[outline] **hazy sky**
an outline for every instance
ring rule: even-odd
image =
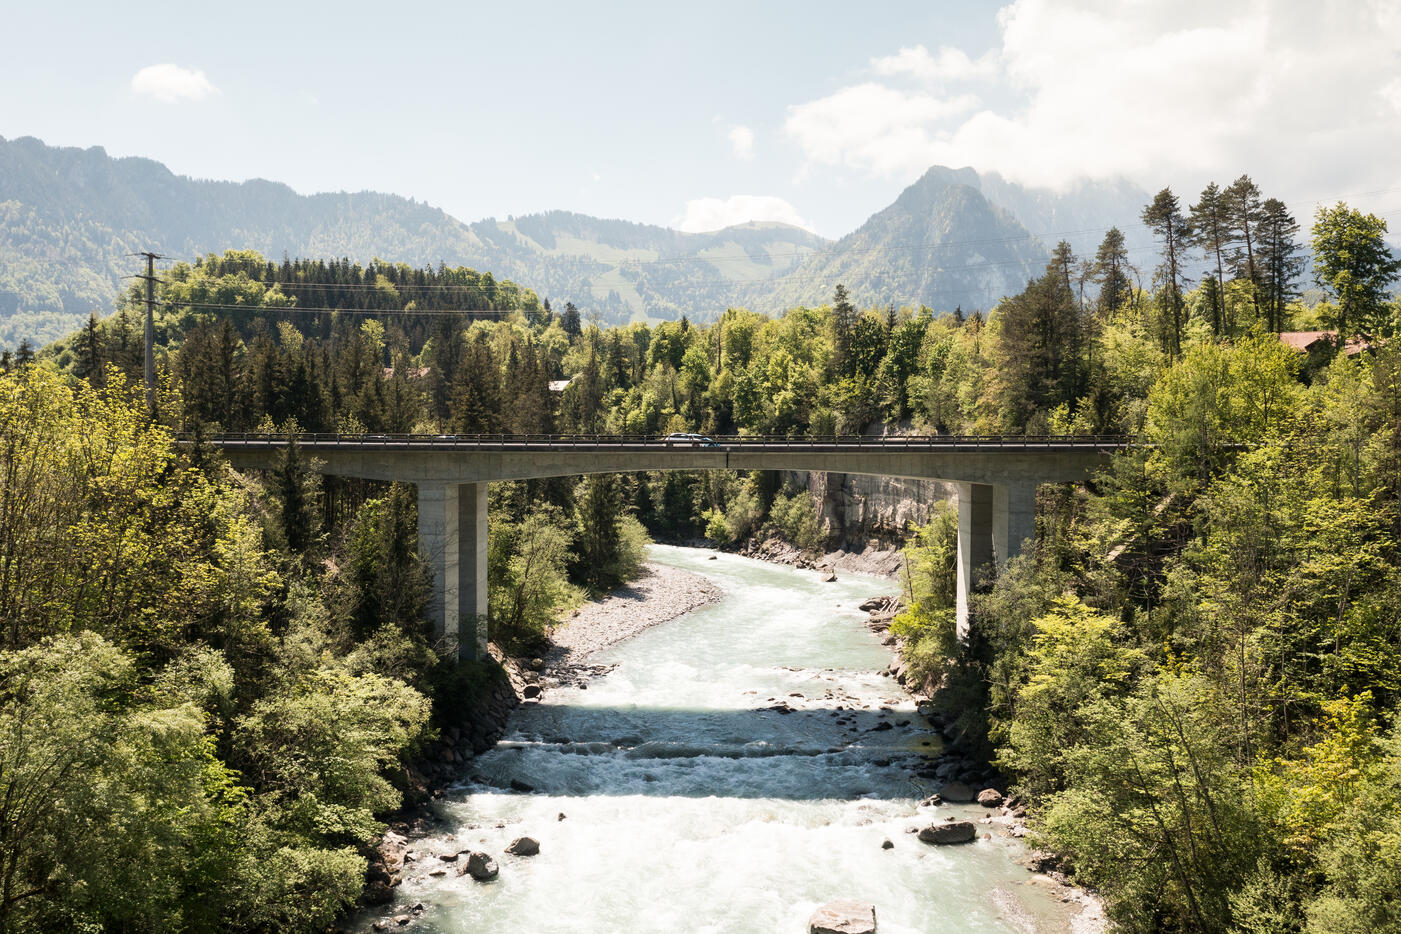
[[[1313,200],[1345,198],[1374,212],[1401,209],[1401,0],[1242,2],[1231,0],[1018,0],[1014,3],[913,2],[511,3],[22,3],[4,0],[5,52],[0,58],[0,134],[155,158],[182,174],[217,179],[271,178],[303,191],[379,189],[427,201],[467,221],[557,208],[700,230],[757,217],[797,222],[831,237],[850,231],[932,164],[971,165],[1039,186],[1123,174],[1151,191],[1170,183],[1190,197],[1208,180],[1227,181],[1245,171],[1307,219]]]

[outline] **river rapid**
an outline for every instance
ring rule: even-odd
[[[978,818],[987,813],[976,806],[916,807],[937,783],[913,777],[922,753],[938,753],[938,740],[893,679],[880,676],[891,656],[868,629],[856,604],[896,588],[889,580],[845,574],[835,583],[821,583],[817,574],[698,549],[654,545],[650,560],[703,574],[725,590],[723,599],[589,657],[589,663],[616,666],[583,686],[553,688],[514,712],[502,742],[470,764],[469,779],[438,802],[444,833],[417,841],[394,907],[358,918],[361,930],[421,902],[410,929],[437,932],[711,932],[729,934],[802,932],[818,904],[845,897],[875,903],[881,934],[1066,930],[1069,912],[1016,861],[1022,844],[998,833],[962,846],[928,847],[906,830],[951,816]],[[480,884],[438,856],[468,849],[487,851],[500,865],[499,879]],[[523,834],[540,840],[541,853],[529,858],[506,855],[508,842]]]

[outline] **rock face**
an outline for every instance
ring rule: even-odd
[[[995,789],[987,788],[979,792],[976,799],[978,804],[988,808],[994,808],[1000,806],[1003,802],[1003,795]]]
[[[929,825],[918,832],[918,839],[922,842],[934,845],[954,844],[970,842],[975,839],[977,831],[974,823],[970,821],[949,821],[942,823]]]
[[[458,874],[469,874],[478,881],[488,881],[496,878],[499,873],[499,869],[493,858],[485,852],[473,851]]]
[[[962,782],[951,782],[942,786],[938,793],[942,800],[952,803],[970,803],[975,799],[975,795],[971,787]]]
[[[810,918],[808,926],[808,934],[874,934],[877,930],[875,907],[869,903],[852,900],[841,900],[828,903],[818,908]]]
[[[927,523],[933,505],[943,501],[953,501],[955,485],[937,480],[914,480],[849,474],[793,472],[785,472],[784,477],[808,488],[819,507],[819,520],[825,533],[852,543],[895,538],[914,526]]]
[[[507,853],[519,856],[530,856],[537,855],[540,850],[539,842],[532,837],[526,836],[515,838],[506,849]]]

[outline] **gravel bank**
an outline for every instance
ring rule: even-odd
[[[545,660],[550,668],[582,664],[591,653],[627,639],[648,628],[719,600],[724,592],[703,576],[679,569],[649,562],[645,565],[642,577],[598,600],[591,601],[552,633],[553,646]]]

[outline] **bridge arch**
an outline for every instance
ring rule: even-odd
[[[977,568],[1003,563],[1020,552],[1025,539],[1034,537],[1036,490],[1040,483],[1084,481],[1126,442],[1121,438],[1046,437],[968,438],[869,438],[805,439],[740,437],[701,441],[593,436],[544,438],[386,435],[301,435],[295,440],[326,474],[417,485],[419,551],[434,573],[428,613],[439,636],[457,640],[462,657],[485,657],[487,637],[487,489],[490,482],[602,473],[713,469],[819,471],[898,478],[943,480],[955,484],[958,515],[958,624],[960,637],[967,630],[969,596]],[[225,451],[235,468],[267,469],[290,439],[271,435],[220,435],[210,441]],[[460,632],[461,621],[474,620],[472,633]]]

